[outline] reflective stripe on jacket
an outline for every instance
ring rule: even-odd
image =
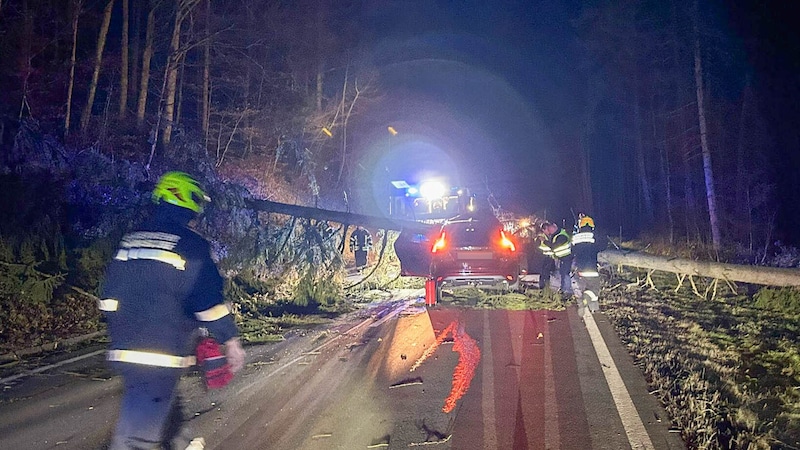
[[[571,255],[571,240],[569,234],[561,227],[558,232],[550,239],[550,245],[553,251],[554,257],[560,259],[564,258]]]
[[[107,352],[107,357],[108,361],[124,362],[151,366],[171,368],[187,368],[195,365],[197,359],[193,356],[176,356],[153,352],[114,349]]]
[[[592,232],[579,232],[572,235],[572,244],[574,245],[579,244],[583,244],[587,243],[594,244],[595,240],[594,233]]]
[[[538,247],[541,252],[546,256],[552,257],[553,255],[553,251],[547,243],[545,240],[541,241]]]

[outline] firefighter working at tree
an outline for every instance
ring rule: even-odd
[[[367,265],[367,256],[373,245],[371,234],[367,230],[360,226],[358,226],[351,234],[349,241],[349,249],[354,253],[356,264],[356,268],[361,269]]]
[[[573,293],[571,279],[570,275],[572,263],[572,259],[571,236],[561,227],[551,222],[545,222],[540,225],[540,229],[543,235],[540,239],[539,249],[546,257],[543,261],[542,268],[539,280],[539,287],[543,289],[549,285],[550,276],[556,267],[560,276],[560,293],[571,296]]]
[[[581,296],[578,300],[579,308],[579,315],[583,316],[586,308],[593,313],[599,310],[598,296],[601,282],[598,271],[597,256],[598,252],[595,240],[595,224],[593,218],[583,213],[579,213],[572,236],[572,249],[574,257],[574,264],[577,277],[577,283],[581,292]]]
[[[189,228],[188,223],[203,211],[203,207],[210,199],[196,180],[184,172],[168,172],[160,178],[152,194],[156,212],[152,219],[123,237],[107,269],[99,306],[107,321],[111,343],[107,358],[122,378],[124,390],[117,424],[110,449],[150,449],[160,447],[176,449],[203,449],[203,438],[193,438],[188,429],[183,429],[177,386],[184,369],[195,364],[194,352],[199,328],[211,336],[203,340],[205,346],[197,346],[207,360],[220,362],[219,353],[222,365],[213,369],[215,379],[207,381],[209,387],[218,387],[227,382],[234,373],[242,368],[245,356],[229,306],[223,300],[223,281],[211,257],[209,243]],[[224,343],[224,353],[216,342]]]

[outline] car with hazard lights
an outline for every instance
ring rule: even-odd
[[[441,298],[441,289],[470,286],[509,291],[518,289],[521,270],[520,255],[514,236],[505,231],[500,221],[491,214],[472,214],[458,216],[444,222],[431,244],[430,254],[429,284],[433,285],[437,303]]]
[[[508,291],[518,288],[520,274],[525,271],[525,258],[515,235],[506,230],[489,205],[482,205],[468,189],[446,186],[424,181],[419,187],[403,183],[394,186],[405,189],[393,201],[392,215],[426,224],[426,228],[407,229],[400,233],[394,244],[395,253],[400,261],[401,276],[426,277],[426,302],[432,305],[440,301],[442,290],[470,286]]]

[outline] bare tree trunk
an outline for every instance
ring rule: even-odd
[[[89,90],[86,106],[81,115],[80,127],[81,131],[85,130],[91,116],[93,105],[99,80],[99,76],[102,64],[102,58],[110,23],[114,0],[108,0],[105,9],[100,31],[98,36],[95,60],[95,65]]]
[[[20,41],[23,56],[20,58],[23,65],[20,69],[20,73],[22,80],[22,96],[18,118],[21,120],[27,109],[29,116],[31,113],[27,95],[29,79],[33,71],[32,66],[32,60],[33,56],[32,52],[33,32],[34,23],[33,14],[29,7],[28,0],[23,0],[22,6],[23,16],[23,32]]]
[[[174,124],[180,124],[182,117],[183,96],[183,92],[185,79],[185,65],[181,63],[179,72],[176,99],[175,115]]]
[[[180,39],[182,20],[181,0],[176,0],[178,5],[174,22],[171,42],[170,47],[170,53],[168,57],[166,76],[166,90],[163,94],[165,99],[163,118],[165,123],[162,135],[162,141],[165,145],[170,144],[173,124],[172,123],[174,115],[176,87],[177,81]]]
[[[695,49],[694,53],[695,69],[695,78],[700,135],[706,191],[713,245],[715,252],[719,253],[721,241],[719,222],[714,185],[714,181],[710,149],[708,143],[707,128],[704,104],[704,93],[703,78],[699,31],[699,13],[697,7],[697,0],[695,0],[695,22],[694,26],[695,38]]]
[[[124,117],[127,110],[129,78],[129,0],[122,0],[122,22],[121,45],[121,55],[120,98],[119,113],[120,117]]]
[[[347,156],[346,133],[346,129],[343,134],[341,161],[338,175],[337,180],[337,184],[341,181],[344,169],[346,165]],[[346,71],[345,74],[342,93],[342,97],[340,105],[340,110],[343,115],[346,99],[347,89],[347,85],[349,81],[348,77],[349,71]]]
[[[246,206],[255,210],[325,221],[336,222],[342,224],[357,224],[365,227],[389,230],[412,230],[424,233],[429,233],[437,227],[433,225],[414,221],[358,214],[346,212],[326,210],[312,207],[281,203],[267,200],[245,200]]]
[[[210,26],[211,0],[205,0],[206,11],[205,24],[205,39],[204,50],[202,90],[201,125],[203,133],[205,146],[208,147],[209,120],[210,118],[210,59],[211,39]]]
[[[71,123],[71,109],[75,78],[76,56],[77,42],[78,24],[81,8],[82,10],[82,0],[72,0],[72,10],[73,14],[72,21],[72,48],[70,60],[70,71],[67,94],[65,119],[64,124],[64,132],[65,136],[69,134]]]
[[[636,252],[626,252],[615,250],[603,250],[598,255],[598,261],[610,264],[657,270],[680,274],[714,278],[734,282],[739,282],[773,286],[800,286],[800,271],[793,268],[781,268],[757,266],[738,265],[708,261],[698,261],[689,259],[657,256]]]
[[[150,73],[150,66],[153,53],[153,45],[155,30],[155,11],[156,7],[155,3],[151,0],[147,20],[146,29],[145,46],[142,60],[141,75],[137,111],[137,125],[140,126],[144,123],[148,93]]]
[[[141,24],[142,6],[143,2],[139,1],[134,1],[131,6],[131,14],[133,18],[133,24],[131,34],[133,37],[131,45],[131,57],[129,58],[130,64],[129,96],[134,99],[139,85],[139,77],[140,71],[138,67],[141,55]]]
[[[176,0],[177,6],[170,48],[170,54],[168,60],[166,91],[164,96],[165,100],[163,117],[164,121],[164,128],[162,136],[162,142],[166,145],[170,143],[174,123],[175,113],[175,105],[178,73],[179,65],[182,61],[183,57],[180,51],[180,43],[181,29],[183,21],[199,0]]]

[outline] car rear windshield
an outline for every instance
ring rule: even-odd
[[[462,221],[451,223],[445,226],[445,232],[450,236],[449,239],[454,247],[486,247],[490,245],[493,234],[499,230],[501,226],[499,222],[488,220],[474,220],[470,221]]]

